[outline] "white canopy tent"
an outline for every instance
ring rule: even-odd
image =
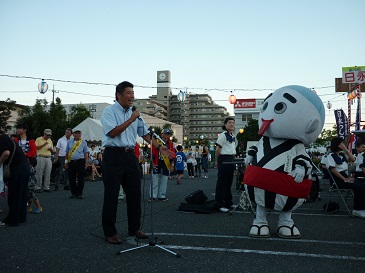
[[[82,133],[82,139],[86,140],[88,142],[93,143],[97,143],[101,144],[102,139],[104,134],[104,131],[100,120],[89,118],[88,118],[73,128],[73,131],[77,129],[81,131]],[[137,137],[137,142],[142,144],[143,140],[141,137]]]

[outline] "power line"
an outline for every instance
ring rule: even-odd
[[[234,92],[239,92],[240,91],[245,92],[249,92],[272,91],[278,89],[276,88],[249,88],[251,89],[245,88],[212,88],[190,87],[170,87],[170,89],[179,90],[189,89],[190,90],[201,90],[205,91],[205,93],[212,91],[229,92],[233,91]],[[93,82],[81,81],[67,80],[48,78],[44,78],[28,76],[23,76],[3,74],[0,74],[0,77],[16,78],[21,79],[29,79],[40,80],[60,82],[66,83],[83,84],[92,85],[115,86],[117,85],[115,84],[107,83]],[[144,88],[149,88],[156,89],[159,87],[155,86],[150,86],[138,85],[134,84],[135,87]],[[332,88],[336,86],[323,86],[321,87],[312,87],[311,89],[321,89]]]

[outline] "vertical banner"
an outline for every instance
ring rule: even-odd
[[[337,110],[334,110],[335,117],[337,128],[338,137],[342,138],[343,140],[348,135],[348,131],[349,127],[348,120],[343,110],[341,109]]]
[[[358,103],[357,104],[356,119],[355,130],[360,130],[361,113],[361,102],[360,100],[361,96],[361,92],[358,96],[357,101]],[[355,147],[358,141],[358,138],[356,134],[355,137]]]

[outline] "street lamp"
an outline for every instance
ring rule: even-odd
[[[240,128],[239,131],[239,133],[242,133],[240,134],[244,133],[244,129],[242,128]]]
[[[44,80],[43,78],[42,81],[42,82],[38,84],[38,91],[42,94],[46,93],[48,89],[48,85]]]
[[[231,104],[235,104],[236,100],[236,96],[234,95],[233,94],[231,90],[231,94],[228,98],[228,100]]]
[[[180,90],[179,94],[177,95],[177,99],[181,102],[185,100],[185,96],[186,96],[185,92],[184,92]]]

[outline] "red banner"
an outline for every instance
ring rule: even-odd
[[[235,105],[234,103],[234,108],[256,108],[256,99],[237,99]]]

